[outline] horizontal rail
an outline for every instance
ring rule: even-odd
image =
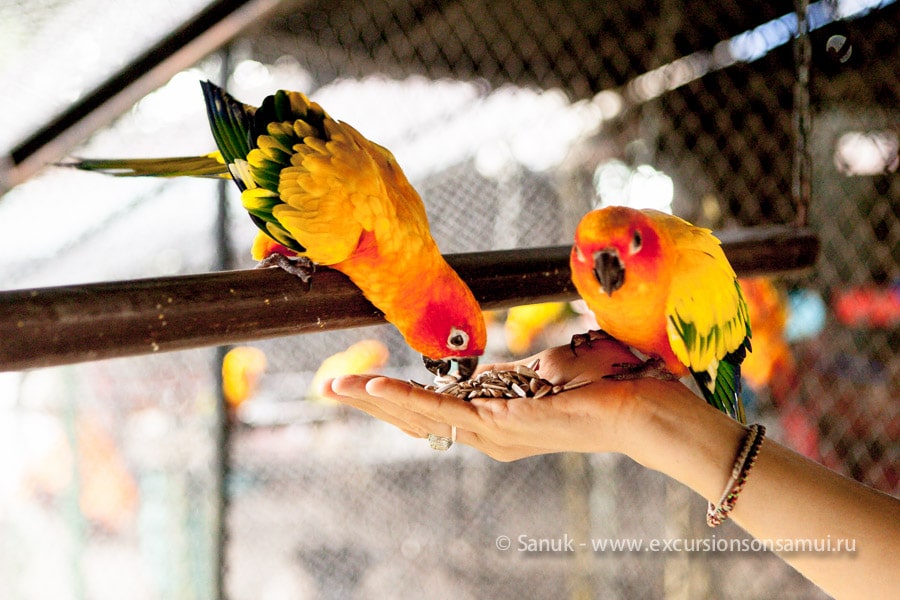
[[[251,341],[274,337],[384,323],[382,313],[373,307],[343,274],[325,267],[317,270],[309,287],[279,268],[270,268],[0,292],[0,372]],[[485,310],[539,302],[569,300],[578,297],[570,280],[567,246],[446,255],[447,260],[467,283]],[[817,238],[809,231],[779,226],[720,232],[723,246],[736,271],[742,276],[778,273],[809,268],[815,263],[819,246]]]

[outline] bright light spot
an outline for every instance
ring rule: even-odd
[[[598,166],[594,174],[594,185],[600,201],[600,207],[617,205],[635,208],[650,208],[670,213],[674,194],[674,185],[672,179],[664,173],[646,164],[633,168],[618,160],[613,160]]]
[[[876,175],[896,171],[900,162],[898,155],[899,141],[897,131],[880,131],[860,132],[856,131],[843,134],[838,140],[835,147],[834,162],[837,170],[848,176],[869,175]]]
[[[630,200],[634,206],[642,208],[652,208],[666,212],[671,212],[671,206],[674,195],[674,187],[672,179],[664,173],[655,169],[649,165],[639,165],[631,179]]]
[[[272,78],[268,68],[260,62],[249,60],[243,60],[236,66],[232,77],[236,85],[240,87],[253,88],[262,86],[268,84]]]
[[[621,95],[617,92],[610,90],[600,92],[593,97],[593,102],[599,109],[603,119],[612,119],[618,116],[621,112],[624,105],[624,101]]]
[[[183,121],[185,110],[194,110],[198,117],[206,116],[200,110],[194,108],[201,93],[199,81],[206,78],[204,74],[200,69],[188,69],[177,74],[165,85],[147,95],[135,105],[132,111],[137,119],[135,125],[142,133],[151,134],[157,131],[162,127]]]
[[[514,165],[514,159],[508,145],[498,140],[497,141],[486,144],[477,150],[474,163],[476,169],[482,176],[492,179],[501,179],[504,175],[510,171],[510,167]]]
[[[750,62],[762,57],[772,49],[787,43],[797,30],[797,19],[795,13],[789,13],[781,17],[763,24],[754,29],[738,35],[729,40],[730,53],[736,60]]]
[[[873,9],[881,8],[892,3],[893,0],[837,0],[836,17],[840,19],[863,16]]]
[[[673,90],[699,78],[711,71],[711,55],[706,52],[695,52],[637,77],[628,84],[628,92],[637,102],[644,102],[657,97],[668,91]]]
[[[492,90],[473,82],[461,82],[449,80],[432,81],[421,77],[393,80],[383,76],[374,76],[359,80],[339,80],[316,91],[311,98],[326,107],[333,117],[350,123],[368,138],[390,149],[409,178],[414,181],[469,160],[475,160],[477,169],[485,176],[503,176],[508,160],[536,173],[552,168],[564,160],[575,143],[596,132],[603,119],[600,109],[591,102],[571,102],[563,91],[552,89],[543,91],[507,86]]]
[[[14,409],[18,398],[20,383],[22,376],[21,372],[4,372],[0,374],[0,409]]]

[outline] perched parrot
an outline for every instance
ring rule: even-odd
[[[604,332],[650,357],[642,365],[621,365],[622,371],[613,378],[627,379],[649,375],[673,378],[692,374],[708,403],[743,423],[745,419],[740,386],[740,365],[750,347],[751,332],[748,309],[734,271],[716,239],[709,230],[697,227],[677,217],[650,209],[640,210],[622,207],[609,207],[592,211],[583,217],[577,228],[570,260],[573,282]]]
[[[428,369],[436,373],[447,373],[454,358],[463,377],[471,376],[486,344],[486,329],[481,309],[469,288],[445,261],[431,235],[423,203],[388,150],[368,140],[348,124],[333,120],[321,107],[299,92],[279,91],[265,99],[259,108],[241,103],[210,82],[201,83],[212,131],[219,151],[205,156],[157,159],[81,159],[67,164],[76,168],[125,175],[231,177],[241,190],[241,201],[260,231],[253,247],[254,257],[265,265],[277,264],[307,280],[314,264],[329,266],[346,274],[401,333],[411,347],[422,354]]]

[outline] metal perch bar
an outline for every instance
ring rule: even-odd
[[[0,292],[0,370],[8,371],[241,342],[318,331],[382,324],[383,316],[342,273],[320,267],[308,288],[292,275],[276,268],[216,272],[205,274]],[[447,260],[470,286],[484,309],[500,309],[522,304],[575,299],[576,294],[570,280],[568,246],[447,255]],[[737,273],[743,276],[792,271],[813,266],[819,249],[818,239],[808,230],[780,226],[720,232],[724,248]]]

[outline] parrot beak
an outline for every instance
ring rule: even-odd
[[[610,296],[624,284],[625,276],[625,269],[618,252],[616,248],[611,247],[598,251],[593,254],[594,266],[593,272],[605,293]]]
[[[461,380],[467,380],[471,378],[475,371],[479,363],[479,356],[473,356],[471,357],[461,357],[457,359],[458,372]]]
[[[461,357],[454,359],[432,359],[423,355],[423,361],[427,369],[436,376],[446,375],[450,370],[452,360],[456,360],[460,380],[466,380],[471,378],[475,371],[479,362],[479,357],[475,356],[471,357]]]

